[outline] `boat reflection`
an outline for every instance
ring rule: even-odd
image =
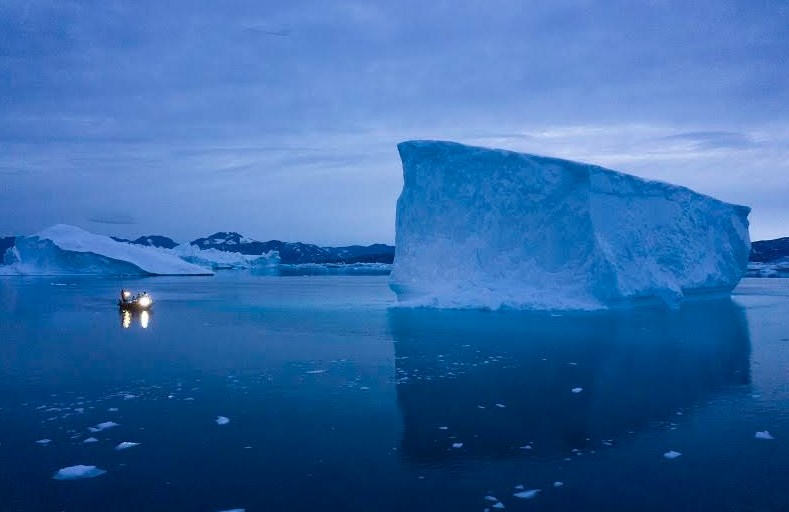
[[[151,316],[150,311],[136,311],[124,309],[120,309],[120,314],[121,324],[122,328],[126,329],[130,328],[135,320],[136,319],[142,329],[146,329],[149,327]]]
[[[515,312],[391,310],[389,321],[395,344],[398,399],[404,422],[401,454],[416,462],[438,462],[455,457],[506,457],[537,448],[542,456],[565,456],[573,449],[583,449],[634,431],[660,427],[670,428],[678,413],[691,408],[721,392],[746,392],[750,381],[749,365],[750,343],[745,313],[730,300],[691,303],[679,311],[651,310],[581,315],[557,315]],[[449,449],[454,442],[463,442],[463,450]]]

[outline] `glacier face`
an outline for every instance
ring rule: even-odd
[[[183,260],[171,250],[129,244],[115,241],[109,237],[93,234],[76,227],[60,224],[46,229],[33,236],[16,238],[15,246],[6,252],[4,258],[5,266],[0,267],[0,273],[16,275],[94,275],[98,274],[127,275],[212,275],[211,271]]]
[[[404,186],[397,203],[396,252],[390,285],[401,304],[440,307],[500,308],[504,307],[553,310],[590,310],[660,301],[676,307],[686,295],[729,292],[744,274],[749,256],[748,207],[729,204],[678,186],[646,180],[584,163],[436,141],[408,141],[398,145],[404,171]]]

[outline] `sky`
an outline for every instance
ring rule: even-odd
[[[677,183],[730,202],[751,206],[752,240],[789,236],[789,2],[756,0],[605,0],[525,0],[273,1],[164,1],[3,0],[0,4],[0,235],[30,234],[56,223],[74,224],[93,232],[129,237],[162,233],[183,242],[218,231],[235,231],[259,240],[275,239],[333,245],[394,241],[395,203],[402,187],[402,170],[395,144],[408,139],[439,139],[585,161],[644,177]]]

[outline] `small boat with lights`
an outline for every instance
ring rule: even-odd
[[[141,311],[149,310],[153,304],[153,298],[146,292],[142,292],[136,295],[132,295],[130,291],[123,289],[118,303],[119,308],[124,310]]]

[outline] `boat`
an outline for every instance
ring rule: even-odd
[[[124,310],[143,311],[149,310],[153,304],[153,298],[145,291],[133,296],[130,291],[124,289],[121,292],[121,297],[118,303],[119,308]]]

